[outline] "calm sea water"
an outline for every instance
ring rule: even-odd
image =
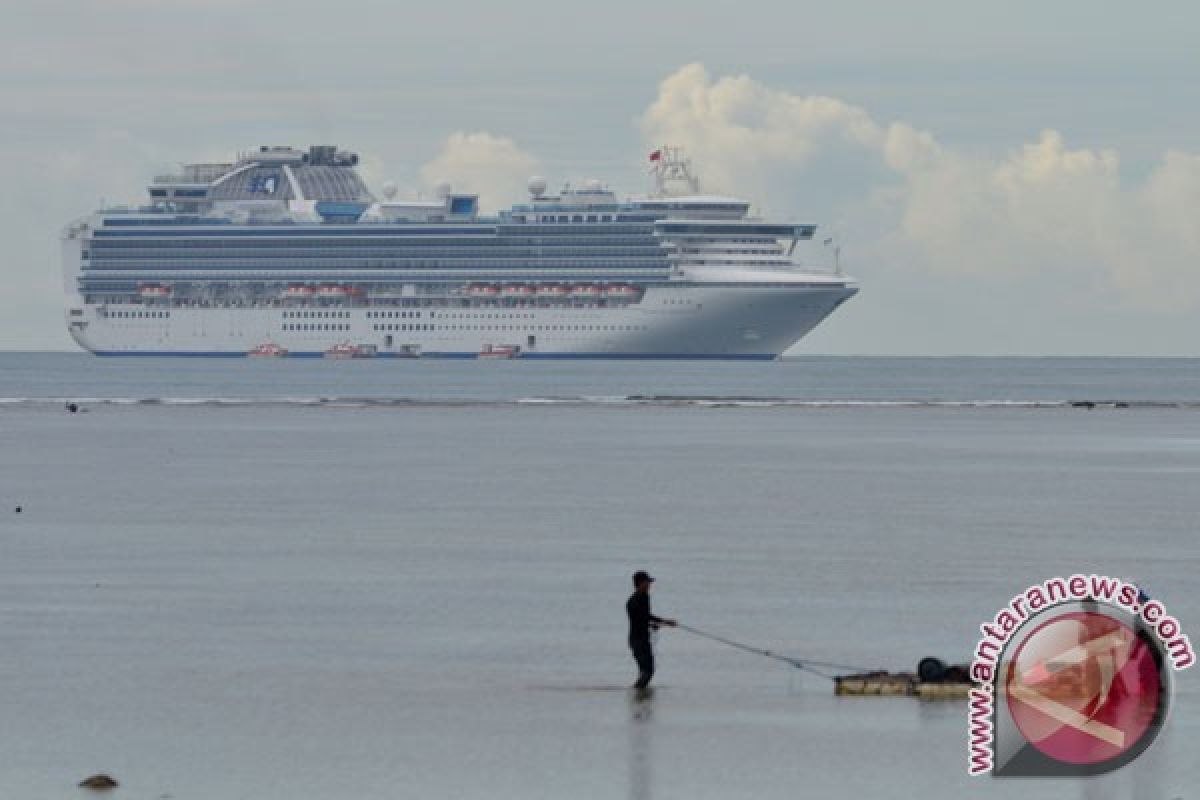
[[[1180,674],[1169,730],[1143,761],[1101,780],[1064,782],[967,779],[964,704],[833,697],[827,681],[672,630],[660,635],[658,691],[640,704],[623,688],[634,676],[624,641],[628,573],[644,566],[658,575],[654,607],[694,626],[802,657],[907,670],[924,654],[965,661],[984,622],[1017,590],[1053,574],[1092,570],[1140,580],[1194,632],[1199,624],[1197,520],[1200,507],[1200,362],[1187,360],[807,359],[761,364],[101,360],[81,355],[1,354],[0,371],[0,797],[78,798],[77,780],[98,771],[114,774],[126,798],[579,798],[1009,797],[1189,797],[1199,781],[1200,694],[1193,673]],[[64,400],[80,401],[87,413],[66,414]]]
[[[817,357],[768,362],[559,361],[465,362],[435,360],[327,362],[298,359],[277,360],[157,358],[101,359],[82,354],[0,353],[0,403],[29,398],[221,399],[270,398],[297,401],[342,398],[458,402],[471,401],[500,402],[536,398],[570,398],[609,401],[627,397],[750,398],[839,403],[1065,403],[1073,401],[1200,404],[1200,359],[856,358]]]

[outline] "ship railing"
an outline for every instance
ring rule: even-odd
[[[207,164],[203,165],[188,165],[182,173],[163,174],[154,176],[154,184],[191,184],[206,185],[232,170],[234,166],[233,164]]]
[[[184,184],[207,185],[210,181],[202,181],[193,176],[177,175],[156,175],[153,179],[154,185],[173,185]]]

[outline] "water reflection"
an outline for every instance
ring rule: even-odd
[[[642,689],[632,689],[629,694],[630,716],[629,734],[630,748],[629,768],[630,772],[629,800],[650,800],[653,793],[652,754],[653,738],[654,687]]]

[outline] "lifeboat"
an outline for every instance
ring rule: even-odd
[[[563,288],[553,284],[541,284],[536,287],[536,296],[543,298],[551,298],[559,296],[559,292]]]
[[[496,286],[489,284],[472,284],[468,286],[468,294],[474,297],[479,297],[484,298],[495,297],[500,294],[500,289]]]
[[[293,298],[302,299],[311,297],[316,292],[312,287],[301,285],[293,285],[287,287],[284,292],[284,296],[288,298]]]
[[[139,293],[142,298],[157,299],[166,298],[170,296],[171,290],[165,286],[157,284],[144,284],[139,287]]]
[[[501,293],[503,297],[513,299],[522,299],[532,297],[536,294],[534,287],[519,285],[508,285],[504,286]]]
[[[316,291],[316,296],[323,298],[341,298],[346,296],[347,291],[344,287],[337,285],[322,285]]]
[[[329,359],[350,359],[355,357],[356,347],[348,342],[336,344],[323,352],[323,357]]]
[[[570,294],[571,299],[588,300],[595,300],[602,296],[602,290],[598,287],[592,285],[582,284],[571,287]]]
[[[349,342],[344,342],[335,345],[326,350],[323,354],[324,358],[339,360],[342,359],[352,359],[369,358],[374,357],[377,353],[376,347],[369,345],[356,345]]]
[[[269,342],[258,345],[246,353],[248,357],[262,358],[277,357],[286,357],[290,351],[274,343]]]
[[[637,288],[631,285],[625,284],[614,284],[607,287],[605,292],[606,297],[619,300],[630,300],[635,299],[639,296],[639,292]]]
[[[520,347],[517,345],[499,345],[485,344],[479,353],[477,358],[484,359],[513,359],[520,357]]]

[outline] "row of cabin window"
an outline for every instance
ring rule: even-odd
[[[350,312],[344,311],[285,311],[283,314],[284,318],[350,318]]]
[[[556,224],[590,222],[610,222],[615,219],[622,222],[654,222],[657,215],[621,215],[617,217],[608,214],[602,215],[513,215],[514,222],[533,224],[541,223],[546,224]]]
[[[643,325],[449,325],[444,327],[453,330],[486,331],[502,330],[507,331],[624,331],[647,330],[647,326]]]
[[[111,318],[169,318],[171,312],[167,311],[108,311],[102,315]]]
[[[641,325],[460,325],[456,324],[436,326],[431,324],[417,324],[377,324],[372,327],[374,331],[444,331],[448,330],[479,331],[624,331],[647,330],[647,326]]]
[[[501,242],[488,245],[461,246],[381,247],[316,247],[310,246],[234,248],[191,247],[182,249],[173,247],[96,247],[92,255],[82,257],[97,261],[125,258],[244,258],[334,257],[338,256],[360,258],[371,257],[493,257],[526,258],[537,255],[569,256],[652,255],[662,250],[659,241],[648,236],[644,240],[628,241],[615,241],[532,243]]]
[[[450,238],[409,239],[327,240],[276,238],[230,240],[168,238],[144,240],[124,239],[99,239],[92,242],[87,250],[81,250],[81,258],[93,257],[96,252],[196,250],[207,251],[251,250],[256,251],[302,250],[335,248],[340,251],[381,250],[447,248],[458,250],[547,247],[554,249],[565,247],[601,247],[658,245],[649,227],[633,231],[605,231],[603,235],[594,234],[573,236],[562,230],[555,230],[553,236],[524,236],[482,237],[474,239]],[[743,237],[730,236],[722,240],[743,241]]]
[[[351,326],[347,324],[331,323],[309,323],[305,324],[285,324],[282,326],[284,331],[349,331]]]
[[[371,327],[376,331],[432,331],[436,330],[495,331],[571,331],[610,332],[647,330],[647,326],[641,325],[466,325],[450,325],[436,326],[430,323],[403,323],[399,324],[375,324]],[[350,331],[350,325],[322,323],[320,324],[286,324],[282,326],[284,331]]]
[[[533,318],[534,314],[528,313],[464,313],[442,312],[442,317],[459,318]]]
[[[308,267],[323,269],[352,269],[375,268],[410,269],[422,268],[510,270],[515,268],[541,270],[586,268],[600,270],[640,267],[660,267],[666,263],[666,254],[661,251],[626,255],[591,254],[569,257],[557,254],[466,256],[459,258],[426,258],[422,256],[317,256],[310,253],[300,256],[287,256],[279,258],[243,257],[228,260],[211,256],[184,258],[152,255],[144,258],[112,257],[93,259],[86,269],[91,272],[107,270],[150,269],[164,271],[194,269],[271,269],[290,270]]]
[[[563,223],[572,222],[576,223],[587,222],[609,222],[613,220],[613,215],[585,215],[579,215],[574,215],[541,215],[539,221],[546,223]]]
[[[412,317],[419,318],[423,315],[421,311],[377,311],[375,312],[367,312],[367,318],[408,318]]]

